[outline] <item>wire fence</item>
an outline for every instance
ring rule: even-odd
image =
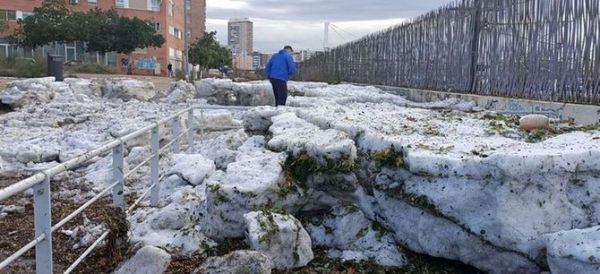
[[[159,206],[159,194],[162,180],[165,175],[159,176],[159,165],[161,156],[170,153],[179,153],[182,139],[187,135],[187,147],[190,152],[193,147],[195,131],[199,129],[203,137],[206,126],[204,115],[204,110],[246,110],[250,107],[222,106],[203,106],[190,107],[166,118],[110,142],[66,162],[50,168],[0,190],[0,202],[29,189],[33,189],[34,210],[33,214],[35,235],[33,239],[14,253],[0,261],[0,273],[4,273],[4,269],[31,249],[35,249],[35,274],[52,274],[53,270],[52,234],[72,220],[85,210],[108,194],[112,192],[113,206],[121,209],[127,214],[131,213],[143,200],[149,198],[151,207]],[[52,204],[50,188],[52,177],[90,162],[94,158],[107,154],[112,155],[113,183],[97,194],[56,224],[52,224],[51,216]],[[150,141],[151,155],[128,172],[124,172],[124,154],[125,143],[150,133]],[[124,187],[128,178],[142,167],[150,164],[150,185],[142,195],[133,203],[126,208],[124,197]],[[111,231],[106,229],[63,273],[68,274],[75,270],[80,263],[105,240]],[[160,147],[160,141],[159,128],[171,127],[171,141]],[[196,109],[200,110],[200,126],[194,126],[194,113]],[[225,130],[240,128],[236,126],[232,127],[211,127],[211,129],[221,129]],[[186,117],[186,128],[182,131],[182,121]]]
[[[487,95],[584,104],[600,104],[600,0],[459,0],[407,22],[316,55],[300,65],[300,80],[336,82],[343,81]]]

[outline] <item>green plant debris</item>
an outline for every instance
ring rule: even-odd
[[[446,135],[444,134],[443,134],[439,128],[432,125],[428,125],[424,128],[426,129],[422,132],[426,135],[443,137]]]
[[[342,263],[341,259],[334,259],[327,256],[327,249],[319,247],[314,250],[315,258],[305,267],[288,270],[273,270],[273,274],[328,274],[332,273],[337,274],[408,274],[473,274],[484,273],[473,268],[460,263],[443,259],[435,258],[429,256],[414,254],[408,254],[410,264],[405,267],[391,267],[381,266],[372,260],[357,262],[350,261]]]
[[[397,151],[393,145],[389,148],[384,150],[376,151],[371,153],[371,158],[376,161],[378,167],[402,168],[404,165],[404,159],[402,151]]]
[[[222,203],[226,203],[230,201],[230,200],[221,190],[221,185],[217,184],[211,184],[207,186],[209,191],[215,194],[217,198],[217,202],[218,201]]]
[[[380,222],[376,221],[372,221],[371,226],[371,228],[375,231],[376,231],[375,237],[377,240],[381,240],[381,239],[385,234],[387,231],[387,230]]]
[[[356,237],[357,239],[360,238],[364,237],[366,235],[367,231],[367,229],[366,228],[362,228],[357,232]]]
[[[270,245],[273,237],[279,230],[275,223],[274,218],[274,216],[272,212],[263,212],[263,213],[259,215],[257,219],[258,219],[259,224],[265,233],[259,237],[259,242],[262,244]]]
[[[221,189],[221,185],[217,184],[210,184],[206,187],[208,187],[209,191],[213,193],[217,192]]]
[[[499,121],[500,122],[504,122],[504,125],[508,127],[518,127],[520,123],[519,121],[519,117],[515,115],[512,115],[508,116],[503,114],[497,113],[488,113],[484,115],[483,115],[482,119],[486,120],[490,120],[495,121],[497,125]]]
[[[325,159],[323,163],[303,152],[297,155],[289,154],[283,166],[283,168],[287,175],[295,181],[300,182],[306,182],[310,175],[324,174],[329,175],[348,173],[355,171],[357,165],[354,160],[347,158],[336,160]]]
[[[549,134],[547,130],[535,130],[528,133],[525,138],[525,141],[529,143],[537,143],[542,142],[547,139]]]

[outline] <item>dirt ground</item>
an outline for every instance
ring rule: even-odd
[[[124,75],[116,74],[75,74],[77,77],[85,79],[100,79],[123,78],[130,78],[147,81],[151,81],[155,86],[157,90],[166,90],[169,88],[170,84],[175,79],[165,77],[149,76]],[[19,78],[5,77],[0,77],[0,91],[5,89],[11,81],[17,80]]]

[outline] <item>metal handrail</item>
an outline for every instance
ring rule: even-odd
[[[124,183],[127,178],[146,164],[150,163],[152,185],[124,212],[129,213],[145,198],[150,194],[151,206],[158,206],[160,186],[159,182],[163,180],[165,175],[160,176],[158,171],[160,158],[170,148],[172,153],[178,153],[180,149],[180,139],[187,134],[188,150],[192,149],[194,142],[194,132],[197,128],[193,128],[194,110],[199,108],[201,112],[200,130],[203,137],[205,128],[204,110],[247,110],[252,107],[226,106],[212,106],[204,105],[191,107],[185,109],[129,134],[118,138],[66,162],[43,171],[0,190],[0,201],[7,199],[30,188],[34,189],[34,213],[35,239],[27,244],[0,263],[0,270],[4,268],[30,250],[35,247],[36,274],[47,274],[52,273],[52,239],[51,234],[70,221],[90,206],[112,190],[114,206],[125,209],[123,194]],[[102,156],[112,150],[113,183],[104,189],[70,214],[52,226],[51,217],[50,181],[53,176],[78,167],[93,160],[96,156]],[[149,132],[151,133],[151,155],[124,175],[124,163],[123,149],[126,142],[139,137]],[[64,273],[70,273],[106,238],[111,230],[107,230],[89,247],[82,254]],[[162,147],[159,146],[159,127],[170,122],[173,139]],[[187,113],[187,132],[181,132],[181,117]],[[220,127],[217,129],[232,129],[237,127]]]

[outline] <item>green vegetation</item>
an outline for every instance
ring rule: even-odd
[[[116,74],[117,72],[116,68],[95,63],[82,63],[84,64],[79,64],[67,67],[65,72],[72,73],[95,74]]]
[[[45,58],[18,58],[10,57],[12,58],[0,59],[0,76],[5,77],[24,77],[28,78],[35,77],[42,77],[47,75],[47,62]]]
[[[18,26],[11,38],[21,46],[35,48],[53,43],[65,43],[77,41],[84,42],[87,46],[86,51],[103,53],[110,52],[115,52],[128,55],[131,64],[131,54],[138,48],[160,47],[165,43],[165,38],[157,33],[151,21],[145,21],[136,17],[132,18],[121,16],[114,10],[102,10],[97,8],[86,12],[71,12],[67,9],[65,0],[44,0],[41,7],[34,8],[34,14],[18,21]],[[127,72],[132,72],[130,64]]]
[[[498,122],[501,121],[505,122],[505,125],[509,126],[518,127],[519,125],[519,117],[515,115],[508,116],[503,114],[497,113],[487,113],[481,118],[485,120],[490,120]]]
[[[404,160],[402,151],[397,151],[393,145],[389,148],[384,150],[372,152],[370,157],[377,163],[378,167],[402,168],[404,165]]]
[[[217,199],[215,202],[216,204],[216,201],[223,203],[229,202],[230,200],[222,190],[221,187],[221,185],[217,184],[210,184],[212,185],[207,185],[207,187],[210,192],[215,194]]]
[[[219,68],[223,66],[231,66],[232,60],[230,50],[220,45],[216,39],[216,32],[207,33],[190,45],[189,54],[189,59],[191,64],[197,65],[201,66],[201,70]]]
[[[547,139],[547,137],[549,134],[548,130],[536,130],[529,132],[525,137],[525,141],[529,143],[536,143],[541,142]]]
[[[260,243],[264,243],[269,246],[271,242],[274,235],[279,231],[278,228],[275,223],[273,213],[267,211],[263,211],[261,215],[260,213],[257,218],[260,225],[264,232],[264,234],[259,237],[259,241]]]
[[[354,160],[348,158],[344,158],[337,160],[326,159],[322,161],[318,160],[304,152],[296,155],[289,154],[284,164],[283,169],[289,177],[298,182],[306,182],[310,175],[319,174],[332,175],[354,172],[357,166]]]
[[[327,256],[327,248],[317,248],[314,250],[315,256],[314,260],[310,262],[308,266],[291,270],[274,270],[273,274],[307,274],[344,273],[367,274],[385,274],[389,273],[400,274],[469,274],[484,273],[473,268],[460,263],[443,259],[417,254],[408,253],[408,261],[411,263],[405,267],[387,267],[378,265],[375,261],[371,260],[356,262],[351,261],[342,263],[341,259],[333,259]]]

